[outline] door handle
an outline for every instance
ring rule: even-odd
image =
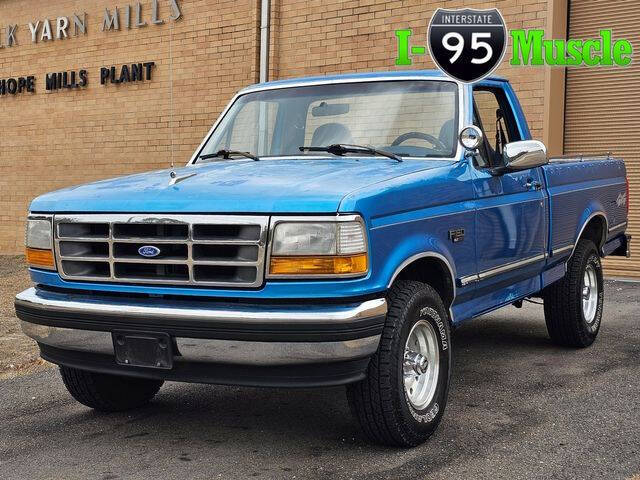
[[[531,179],[527,179],[529,180],[524,185],[527,190],[533,190],[537,191],[541,190],[542,186],[540,182],[536,180]]]

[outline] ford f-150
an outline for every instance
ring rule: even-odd
[[[307,78],[264,83],[242,89],[231,101],[186,166],[76,186],[40,196],[31,203],[27,224],[26,256],[34,286],[16,296],[15,307],[25,333],[37,341],[43,358],[58,365],[65,385],[78,401],[97,410],[113,411],[139,407],[152,399],[164,381],[287,387],[346,385],[349,403],[368,438],[381,444],[413,446],[429,438],[444,414],[452,368],[452,331],[463,322],[498,308],[541,298],[550,339],[564,347],[587,347],[596,339],[603,316],[602,256],[628,256],[628,186],[624,161],[610,156],[548,158],[544,144],[533,139],[514,91],[507,80],[492,77],[471,85],[458,83],[433,70]]]

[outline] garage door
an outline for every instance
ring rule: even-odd
[[[612,276],[640,278],[640,218],[640,119],[640,11],[637,0],[571,0],[569,6],[569,39],[598,38],[599,28],[612,28],[614,38],[625,38],[635,46],[632,66],[614,68],[592,67],[568,68],[567,73],[565,123],[565,153],[569,154],[610,152],[625,159],[630,182],[630,222],[628,231],[634,237],[631,260],[615,257],[608,258],[605,263],[605,272]]]

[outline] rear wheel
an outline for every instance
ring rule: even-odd
[[[603,288],[603,279],[601,263],[595,244],[591,240],[582,239],[578,244],[567,266],[567,272],[564,278],[546,288],[543,295],[545,318],[550,337],[555,343],[565,346],[584,348],[592,344],[595,340],[600,328],[603,310],[604,293]]]
[[[79,402],[91,408],[101,411],[107,412],[124,411],[145,405],[157,394],[163,383],[162,381],[97,373],[61,366],[60,371],[65,386],[71,395]]]
[[[447,400],[451,367],[451,348],[449,324],[447,311],[437,292],[430,286],[414,281],[399,281],[392,288],[389,295],[389,309],[379,348],[370,361],[366,380],[347,386],[347,393],[351,409],[359,421],[366,436],[373,442],[391,446],[411,447],[420,444],[430,437],[438,425],[443,415]]]

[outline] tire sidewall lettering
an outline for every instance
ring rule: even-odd
[[[438,329],[441,341],[441,347],[442,351],[446,351],[449,347],[449,343],[447,333],[443,321],[440,316],[436,310],[430,307],[423,307],[420,311],[419,319],[428,321],[430,319],[434,320]]]
[[[601,262],[599,257],[595,254],[592,254],[588,256],[583,268],[583,272],[586,270],[587,266],[591,264],[595,269],[598,282],[598,303],[595,318],[593,323],[589,324],[584,317],[584,313],[582,309],[580,310],[584,325],[588,332],[593,335],[597,333],[601,324],[602,319],[603,301],[604,291],[603,280],[601,272]],[[582,302],[581,297],[579,302]]]
[[[443,319],[439,312],[432,307],[426,306],[419,308],[416,321],[410,325],[408,331],[418,321],[423,320],[430,323],[437,329],[439,342],[438,343],[440,352],[445,354],[441,356],[442,367],[444,362],[448,362],[448,352],[450,344],[448,332]],[[410,402],[406,392],[403,387],[405,404],[410,414],[416,422],[425,425],[431,424],[438,416],[442,409],[440,405],[440,400],[442,396],[442,387],[438,385],[433,401],[422,410],[416,410]],[[441,368],[438,381],[440,382],[442,375],[447,375],[448,363],[445,368]]]
[[[419,413],[413,406],[409,405],[409,410],[414,419],[419,422],[427,424],[432,422],[436,417],[440,410],[438,402],[434,401],[427,409],[426,413]]]

